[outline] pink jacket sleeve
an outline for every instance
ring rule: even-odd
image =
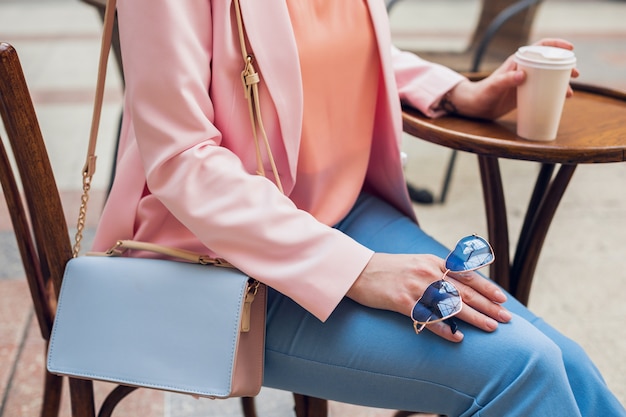
[[[426,115],[432,117],[443,115],[444,111],[433,111],[442,96],[466,77],[444,66],[426,61],[411,53],[403,51],[393,47],[392,52],[393,65],[401,101],[418,109]]]

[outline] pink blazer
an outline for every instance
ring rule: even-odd
[[[241,80],[242,60],[231,0],[118,0],[118,11],[126,85],[124,115],[115,183],[103,213],[95,239],[94,250],[106,249],[119,239],[133,238],[217,255],[288,296],[323,321],[327,318],[368,262],[373,252],[300,210],[268,180],[257,175],[254,146]],[[434,116],[429,108],[447,91],[462,79],[461,75],[392,48],[384,0],[366,0],[369,6],[382,61],[381,97],[376,114],[374,146],[366,180],[369,188],[409,215],[414,216],[400,164],[401,116],[400,99]],[[302,113],[302,89],[296,45],[284,0],[240,0],[249,43],[262,78],[261,95],[264,122],[286,194],[293,188],[298,154]]]

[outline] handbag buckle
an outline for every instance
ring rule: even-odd
[[[251,279],[248,283],[247,288],[247,292],[245,297],[244,304],[242,312],[241,327],[241,332],[250,332],[250,323],[251,307],[259,288],[260,282],[256,280]]]

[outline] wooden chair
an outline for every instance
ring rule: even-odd
[[[482,0],[480,15],[468,46],[463,51],[443,51],[417,50],[413,51],[421,57],[430,61],[440,63],[457,71],[474,74],[480,72],[485,74],[493,71],[509,56],[522,46],[529,42],[533,22],[537,12],[543,0]],[[445,174],[441,192],[438,200],[439,204],[445,202],[457,155],[457,151],[452,151]],[[387,0],[387,8],[389,12],[401,0]]]
[[[0,140],[0,178],[25,272],[41,334],[47,342],[51,332],[57,296],[65,263],[73,256],[67,227],[59,196],[37,120],[16,53],[8,44],[0,44],[0,113],[13,151],[17,172],[10,166],[4,139]],[[42,417],[54,417],[58,414],[61,396],[62,379],[46,372],[43,404],[41,412]],[[24,202],[17,184],[21,182],[24,192]]]

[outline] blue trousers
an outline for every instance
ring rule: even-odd
[[[459,325],[466,337],[461,343],[451,343],[429,332],[415,334],[410,318],[397,313],[365,307],[345,298],[324,324],[283,294],[269,290],[264,385],[336,401],[380,408],[438,413],[453,416],[529,417],[626,416],[625,409],[608,389],[599,372],[579,345],[559,333],[510,296],[505,306],[515,315],[510,323],[500,325],[494,333],[486,333],[460,321]],[[450,251],[425,233],[409,219],[379,199],[362,194],[350,214],[335,227],[378,253],[430,253],[445,257]]]

